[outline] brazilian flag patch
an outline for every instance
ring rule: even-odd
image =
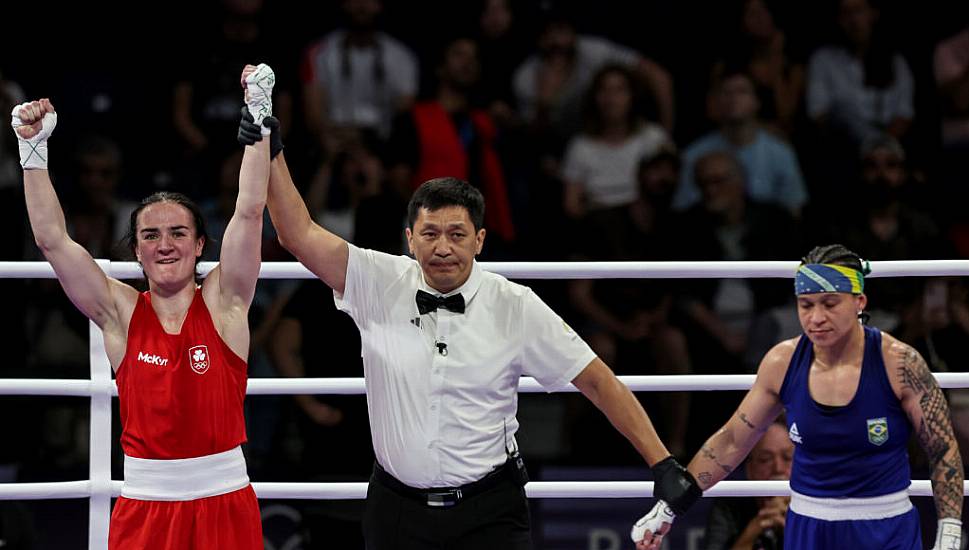
[[[877,446],[884,444],[889,439],[889,434],[887,418],[884,417],[880,418],[868,419],[867,424],[868,438],[869,442]]]

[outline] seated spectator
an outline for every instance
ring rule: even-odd
[[[853,191],[852,209],[841,216],[841,237],[846,247],[863,252],[867,258],[886,260],[941,259],[952,254],[930,213],[919,209],[918,201],[912,200],[913,191],[906,164],[906,153],[897,140],[887,135],[870,137],[862,146],[861,172]],[[917,300],[923,280],[902,278],[889,281],[874,279],[868,285],[879,298],[877,302],[872,302],[868,309],[874,324],[883,330],[890,331],[899,323],[901,310]]]
[[[222,237],[235,210],[239,187],[239,176],[242,164],[243,152],[237,149],[225,157],[220,163],[217,184],[213,186],[216,194],[213,198],[203,201],[199,204],[210,238],[202,256],[203,261],[218,261],[221,253]],[[280,261],[291,257],[279,245],[267,211],[264,215],[261,250],[264,261]],[[268,286],[275,286],[275,282],[265,281],[258,286],[263,290]],[[256,308],[257,300],[252,309]]]
[[[727,152],[716,151],[699,157],[695,164],[696,181],[701,194],[701,202],[684,213],[680,221],[678,247],[684,259],[710,261],[735,261],[774,260],[785,257],[786,251],[799,242],[798,227],[791,215],[782,208],[752,199],[746,194],[745,173],[738,160]],[[693,364],[718,364],[717,373],[726,369],[755,368],[763,352],[770,348],[777,335],[795,333],[797,320],[790,308],[789,282],[776,280],[727,278],[718,280],[710,279],[695,281],[685,290],[681,305],[693,325],[691,351],[704,358],[693,357]],[[774,311],[787,312],[772,325],[775,332],[752,328],[759,317]]]
[[[765,0],[739,0],[736,36],[731,42],[733,51],[728,51],[726,58],[720,62],[717,70],[722,71],[724,65],[735,64],[745,67],[754,84],[760,105],[760,118],[768,128],[785,137],[790,137],[804,92],[805,74],[804,64],[793,58],[786,33],[777,25],[769,5]]]
[[[708,517],[703,547],[707,550],[780,550],[783,546],[783,534],[790,497],[770,497],[716,498]],[[794,448],[784,421],[781,419],[771,424],[751,451],[745,463],[745,472],[748,480],[786,480],[790,479]]]
[[[641,279],[599,280],[576,279],[569,282],[569,295],[572,305],[586,323],[578,330],[598,355],[621,374],[689,374],[691,370],[685,336],[669,319],[673,294],[671,285],[662,281]],[[581,234],[588,238],[578,244],[582,249],[576,257],[589,261],[657,261],[669,259],[672,255],[670,248],[675,240],[668,199],[678,180],[676,155],[667,151],[641,161],[640,185],[634,202],[588,218]],[[689,394],[658,395],[657,401],[662,412],[658,420],[661,435],[674,456],[684,452],[689,414]]]
[[[622,65],[607,65],[597,73],[587,93],[585,105],[587,123],[584,132],[570,141],[564,158],[562,178],[565,182],[564,207],[565,213],[574,219],[583,218],[589,211],[600,212],[627,207],[637,200],[638,195],[636,170],[640,159],[654,156],[663,145],[671,142],[668,134],[658,125],[646,121],[642,112],[642,103],[635,76]]]
[[[79,143],[75,154],[76,166],[76,186],[67,197],[66,219],[69,230],[77,242],[87,249],[93,257],[119,260],[127,258],[127,253],[117,246],[127,230],[130,215],[137,205],[121,198],[120,187],[122,179],[122,153],[118,145],[112,140],[98,136],[89,136]]]
[[[361,135],[344,143],[344,149],[335,155],[323,177],[315,178],[305,194],[307,206],[312,216],[321,226],[351,242],[356,242],[354,233],[357,211],[362,202],[379,195],[383,192],[385,175],[383,164],[378,155],[372,138],[364,140],[365,136]],[[396,233],[400,230],[402,221],[390,227]],[[400,235],[396,240],[401,241]]]
[[[946,193],[944,197],[946,203],[959,206],[946,212],[949,218],[960,222],[961,245],[960,250],[963,257],[969,256],[969,228],[966,223],[968,217],[963,206],[969,197],[966,183],[969,179],[969,164],[965,161],[969,153],[969,24],[959,32],[937,43],[934,54],[934,72],[942,118],[942,148],[940,177]]]
[[[602,38],[577,34],[574,24],[563,12],[551,12],[543,22],[543,28],[538,39],[538,52],[526,58],[514,75],[514,88],[519,108],[526,120],[543,127],[548,126],[556,137],[563,140],[582,129],[582,100],[595,74],[606,64],[623,64],[633,71],[651,94],[657,106],[659,123],[668,131],[672,130],[674,122],[674,100],[671,75],[662,67],[634,50]]]
[[[942,99],[941,105],[943,117],[942,124],[942,140],[945,147],[960,144],[965,147],[969,147],[969,25],[959,32],[939,42],[935,48],[933,61],[935,81]]]
[[[756,201],[771,204],[785,209],[796,216],[807,201],[808,196],[796,155],[790,145],[765,130],[758,119],[759,104],[753,80],[741,67],[725,67],[714,83],[711,102],[719,128],[694,142],[683,153],[682,182],[674,198],[674,208],[684,210],[693,206],[701,199],[701,193],[694,175],[697,160],[711,152],[725,151],[735,156],[742,166],[745,176],[747,196]]]
[[[641,160],[637,169],[637,180],[641,200],[637,203],[645,208],[643,215],[653,225],[666,227],[670,226],[674,214],[672,208],[672,200],[680,181],[681,159],[672,146],[664,146],[653,156],[645,157]],[[664,257],[660,259],[666,260],[671,258]]]
[[[306,123],[324,154],[333,154],[342,147],[339,142],[350,139],[355,132],[372,133],[381,140],[388,140],[394,115],[410,108],[418,91],[418,63],[416,57],[406,45],[379,29],[379,17],[383,9],[383,0],[342,0],[341,6],[345,19],[345,27],[331,32],[308,47],[304,54],[301,72]]]
[[[499,125],[507,125],[516,118],[514,107],[516,103],[512,87],[513,75],[525,56],[527,46],[517,16],[510,0],[479,0],[477,39],[479,45],[481,66],[481,100]]]
[[[448,42],[443,49],[441,61],[434,66],[438,82],[434,99],[416,103],[411,111],[396,119],[388,155],[389,182],[402,200],[409,196],[421,183],[433,178],[448,176],[463,179],[481,190],[486,201],[485,224],[492,249],[514,241],[515,235],[502,163],[496,151],[497,130],[489,113],[471,104],[471,94],[479,83],[480,69],[476,43],[469,38],[459,37]]]
[[[879,13],[867,0],[839,0],[837,22],[842,35],[840,43],[818,49],[810,58],[807,81],[807,110],[810,117],[825,129],[857,146],[873,134],[886,132],[899,139],[907,133],[915,114],[913,103],[914,86],[913,77],[908,65],[886,33],[880,31],[877,24]]]

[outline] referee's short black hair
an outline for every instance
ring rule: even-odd
[[[425,181],[414,193],[409,201],[407,223],[409,228],[413,229],[420,209],[425,208],[430,211],[435,211],[442,208],[452,206],[460,206],[467,210],[476,232],[484,226],[484,217],[485,205],[483,196],[479,190],[463,180],[453,177],[441,177]]]

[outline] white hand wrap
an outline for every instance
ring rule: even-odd
[[[638,520],[634,525],[631,531],[631,537],[634,543],[643,540],[646,530],[654,534],[661,530],[664,523],[672,525],[676,515],[664,500],[659,500],[650,512]]]
[[[264,136],[270,135],[270,130],[261,124],[264,118],[272,115],[272,91],[275,81],[274,71],[267,64],[259,64],[254,71],[245,78],[245,99],[249,112],[253,117],[255,123],[261,127],[261,131]]]
[[[953,518],[944,518],[938,521],[936,540],[932,550],[961,550],[962,530],[962,524],[961,520]]]
[[[23,169],[48,169],[48,153],[47,140],[56,126],[57,118],[56,113],[46,113],[42,119],[40,132],[36,135],[29,139],[24,139],[15,131],[25,124],[18,115],[23,104],[14,107],[12,114],[12,126],[18,139],[20,162]]]

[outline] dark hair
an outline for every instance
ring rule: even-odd
[[[585,121],[585,131],[592,135],[599,135],[603,130],[604,125],[599,109],[596,97],[600,88],[607,77],[614,74],[618,74],[626,80],[630,93],[630,105],[626,118],[629,134],[634,134],[640,125],[645,120],[644,107],[644,95],[640,81],[628,67],[620,64],[607,64],[596,72],[591,83],[587,89],[583,101],[583,113]]]
[[[640,160],[637,166],[637,174],[641,174],[646,170],[664,162],[672,165],[675,170],[680,171],[682,162],[680,157],[675,148],[667,144],[662,146],[659,151],[652,155],[643,156]]]
[[[438,70],[446,64],[451,48],[460,42],[465,41],[472,43],[475,47],[476,51],[476,55],[480,58],[480,47],[477,39],[473,34],[465,32],[455,32],[446,35],[438,42],[439,46],[433,54],[433,66],[434,70]]]
[[[728,60],[716,66],[712,72],[711,79],[711,90],[716,91],[720,90],[726,82],[726,81],[736,77],[743,77],[749,82],[756,91],[756,82],[747,65],[742,60],[736,59],[728,59]]]
[[[843,245],[839,244],[829,244],[815,247],[805,256],[801,260],[801,264],[832,264],[851,268],[861,272],[864,276],[870,274],[870,268],[867,261],[862,260],[860,256]]]
[[[152,194],[145,198],[131,213],[127,232],[123,240],[129,252],[133,254],[137,244],[137,219],[140,213],[149,205],[162,202],[171,202],[180,205],[188,210],[192,215],[195,227],[195,239],[203,238],[203,253],[210,240],[207,232],[204,218],[198,205],[186,196],[177,192],[161,191]],[[196,265],[200,259],[196,258]]]
[[[731,176],[740,184],[745,185],[748,180],[748,175],[747,171],[736,155],[725,149],[715,149],[701,155],[694,160],[694,180],[697,180],[697,174],[701,171],[697,168],[705,167],[707,163],[718,159],[726,161]]]
[[[480,230],[484,224],[484,217],[485,205],[483,196],[479,190],[463,180],[452,177],[441,177],[425,181],[413,194],[408,205],[408,212],[407,223],[408,227],[413,228],[421,208],[433,211],[446,207],[455,206],[463,207],[467,210],[476,231]]]
[[[540,35],[555,27],[563,27],[571,29],[573,32],[577,32],[577,17],[574,9],[569,6],[564,2],[559,2],[555,3],[547,3],[539,9],[538,17],[539,21],[538,29]]]

